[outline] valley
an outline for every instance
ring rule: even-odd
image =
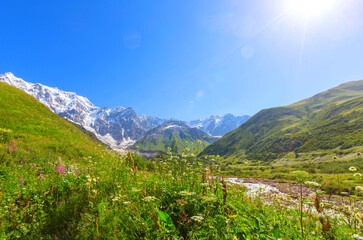
[[[1,0],[0,34],[0,240],[258,240],[363,240],[363,0],[297,0],[129,1],[66,0],[62,1],[19,1]]]
[[[122,239],[165,238],[180,236],[186,239],[205,236],[228,239],[271,236],[272,239],[299,239],[304,235],[311,239],[318,239],[320,235],[327,239],[349,239],[360,234],[362,227],[362,176],[361,111],[362,107],[361,86],[363,81],[346,84],[290,106],[264,110],[252,117],[235,130],[222,137],[213,137],[197,127],[191,127],[184,121],[155,119],[147,124],[161,124],[145,132],[139,140],[122,155],[111,149],[100,135],[104,131],[116,137],[118,127],[104,128],[100,121],[107,122],[107,118],[126,119],[152,119],[145,116],[140,118],[131,108],[97,109],[93,111],[108,113],[90,125],[79,125],[67,118],[79,116],[86,123],[84,114],[67,115],[56,110],[49,101],[45,104],[20,90],[0,82],[0,115],[0,125],[1,149],[0,156],[1,196],[1,233],[3,238],[76,238],[80,236],[91,239],[117,237]],[[119,229],[120,224],[131,227]],[[137,133],[131,126],[129,133]],[[55,98],[55,103],[63,103]]]

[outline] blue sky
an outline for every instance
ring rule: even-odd
[[[241,0],[127,1],[115,0],[91,1],[37,1],[1,0],[0,31],[0,72],[11,72],[29,82],[37,82],[88,97],[97,106],[131,106],[140,114],[189,120],[206,117],[213,114],[251,115],[264,108],[286,105],[308,97],[344,82],[363,79],[363,0],[337,0],[334,6],[307,21],[305,17],[288,10],[287,0]]]

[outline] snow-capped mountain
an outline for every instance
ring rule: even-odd
[[[156,117],[141,115],[137,115],[135,111],[130,107],[126,108],[122,107],[110,108],[106,107],[100,108],[92,104],[86,97],[78,96],[76,93],[63,91],[57,88],[50,87],[37,83],[30,83],[16,77],[11,73],[0,74],[0,80],[20,89],[37,99],[55,113],[68,120],[81,125],[90,131],[94,132],[99,139],[115,149],[122,149],[131,145],[144,136],[147,131],[163,123],[164,120]]]
[[[127,148],[132,145],[138,140],[144,137],[148,131],[161,125],[171,120],[144,115],[139,115],[130,107],[125,108],[120,106],[115,108],[102,107],[98,107],[93,104],[85,97],[80,96],[73,92],[66,92],[54,87],[50,87],[37,83],[30,83],[16,77],[11,73],[0,74],[0,81],[7,83],[22,90],[37,99],[55,113],[66,119],[82,126],[96,135],[99,139],[107,144],[115,150]],[[197,120],[186,123],[189,127],[195,127],[213,136],[222,136],[228,132],[235,129],[249,118],[249,116],[236,117],[231,114],[223,115],[214,115],[206,119]]]
[[[77,123],[83,126],[90,125],[90,121],[89,117],[91,113],[95,112],[98,108],[91,103],[86,97],[79,96],[75,93],[62,91],[57,88],[48,87],[38,83],[29,83],[21,79],[16,77],[11,73],[7,73],[0,75],[0,80],[18,88],[38,99],[42,103],[54,112],[66,119]]]
[[[189,122],[188,125],[191,127],[195,127],[200,129],[204,131],[213,136],[218,136],[220,137],[231,131],[235,129],[245,122],[251,117],[247,115],[241,116],[235,116],[231,114],[227,114],[225,115],[213,115],[205,119],[194,120]]]

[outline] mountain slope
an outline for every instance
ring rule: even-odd
[[[11,73],[0,74],[0,81],[7,83],[24,91],[37,99],[55,113],[64,118],[87,129],[95,134],[98,139],[115,149],[123,149],[130,146],[143,137],[150,130],[161,125],[168,120],[145,115],[139,115],[130,107],[120,107],[110,108],[106,107],[100,108],[91,103],[87,98],[77,95],[76,93],[63,91],[57,88],[50,87],[37,83],[30,83],[16,77]],[[189,122],[189,125],[203,130],[212,135],[217,136],[221,136],[237,127],[246,120],[249,116],[236,117],[230,114],[223,116],[212,116],[206,119]]]
[[[217,139],[196,128],[192,128],[188,126],[182,121],[168,121],[162,125],[151,130],[147,132],[145,136],[134,144],[133,148],[142,151],[158,151],[166,153],[169,147],[173,153],[174,152],[181,154],[185,148],[188,148],[194,153],[202,151],[204,148]],[[198,143],[197,140],[201,140],[201,143]]]
[[[43,155],[56,156],[66,160],[82,159],[86,157],[96,157],[100,158],[106,154],[104,145],[100,145],[98,141],[92,139],[80,129],[52,112],[37,100],[31,96],[16,88],[4,83],[0,82],[0,133],[4,137],[4,132],[10,132],[8,137],[0,140],[8,146],[10,141],[14,139],[17,148],[30,149],[38,151]]]
[[[95,133],[98,138],[115,149],[124,148],[131,145],[139,139],[149,130],[161,124],[165,120],[155,117],[141,115],[137,115],[132,108],[117,107],[111,109],[107,107],[101,108],[94,106],[87,98],[77,95],[76,93],[63,91],[56,88],[49,87],[38,83],[33,84],[16,77],[11,73],[0,74],[0,81],[7,83],[24,91],[34,97],[58,115],[68,120],[78,124]]]
[[[319,149],[327,150],[339,147],[344,148],[363,145],[363,106],[362,102],[363,90],[363,81],[356,81],[343,84],[307,99],[285,107],[279,107],[263,110],[252,117],[245,123],[206,148],[202,154],[218,154],[226,158],[230,157],[235,158],[245,158],[253,160],[270,160],[278,158],[292,151],[297,152],[306,152]]]
[[[213,136],[220,136],[220,137],[233,130],[245,122],[249,119],[248,115],[241,116],[237,116],[237,117],[231,114],[227,114],[223,116],[221,115],[213,115],[205,119],[201,119],[195,120],[188,122],[189,127],[195,127],[204,131],[209,134]]]

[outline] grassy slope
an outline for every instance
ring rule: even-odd
[[[104,146],[102,146],[96,141],[92,139],[71,123],[65,120],[53,113],[36,99],[20,90],[17,89],[4,83],[0,83],[0,128],[5,129],[10,129],[11,131],[9,139],[14,139],[16,144],[18,145],[19,151],[30,148],[39,151],[44,155],[55,155],[66,160],[80,159],[84,157],[99,157],[103,154]]]
[[[147,133],[145,137],[141,139],[136,143],[135,143],[134,147],[145,151],[160,151],[166,153],[169,147],[172,152],[176,153],[181,154],[185,148],[189,148],[192,153],[199,153],[207,146],[216,139],[212,137],[199,130],[194,128],[184,127],[180,129],[169,129],[163,130],[163,126],[151,130]],[[203,142],[198,144],[197,140],[201,140]],[[205,134],[205,137],[202,136]]]
[[[251,118],[244,124],[239,127],[208,147],[202,154],[206,153],[211,154],[218,154],[227,158],[259,160],[270,160],[278,158],[285,155],[290,152],[307,152],[320,149],[330,150],[338,147],[345,148],[362,145],[363,129],[362,120],[363,116],[362,101],[363,91],[363,81],[357,81],[344,84],[294,104],[284,107],[280,107],[262,110]]]

